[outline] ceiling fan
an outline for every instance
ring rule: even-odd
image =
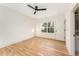
[[[35,10],[34,13],[35,15],[37,11],[42,11],[46,10],[46,8],[38,9],[38,6],[33,7],[30,5],[26,5],[29,7]]]

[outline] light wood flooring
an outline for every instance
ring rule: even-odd
[[[34,37],[34,38],[28,40],[22,41],[24,42],[17,43],[7,47],[1,48],[0,49],[0,55],[3,56],[1,55],[6,56],[65,56],[69,55],[65,46],[65,42],[61,41],[59,41],[51,39],[47,39],[38,37]]]

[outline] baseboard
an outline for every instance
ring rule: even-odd
[[[1,45],[0,48],[2,48],[15,44],[21,42],[25,40],[30,40],[28,39],[37,38],[35,37],[39,38],[48,39],[55,40],[57,39],[48,38],[37,36],[29,36],[31,37],[26,37],[22,39],[16,40],[18,41],[10,42],[7,44]],[[60,41],[62,40],[58,40],[56,41]],[[63,42],[65,42],[64,40]]]
[[[1,46],[0,47],[1,48],[7,47],[11,45],[13,45],[17,43],[22,42],[22,41],[31,39],[35,36],[31,36],[31,37],[26,38],[28,37],[26,37],[22,39],[16,40],[18,41],[11,42],[7,44],[5,44]]]
[[[48,39],[60,41],[64,42],[66,41],[56,39],[50,38],[43,37],[37,36],[33,36],[39,38]]]

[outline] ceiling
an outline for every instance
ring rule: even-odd
[[[65,14],[69,8],[72,4],[73,3],[4,3],[0,4],[1,5],[2,5],[6,7],[10,8],[21,13],[25,15],[27,15],[33,18],[39,18],[47,16],[51,16],[61,14]],[[37,5],[39,9],[40,8],[47,8],[47,10],[45,11],[38,11],[37,14],[34,15],[33,12],[34,14],[34,10],[26,5],[29,4],[33,6],[33,7]]]

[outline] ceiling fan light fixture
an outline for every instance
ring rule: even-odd
[[[33,7],[30,5],[26,5],[29,7],[35,10],[34,13],[35,15],[37,11],[42,11],[46,10],[46,8],[38,9],[38,6]]]

